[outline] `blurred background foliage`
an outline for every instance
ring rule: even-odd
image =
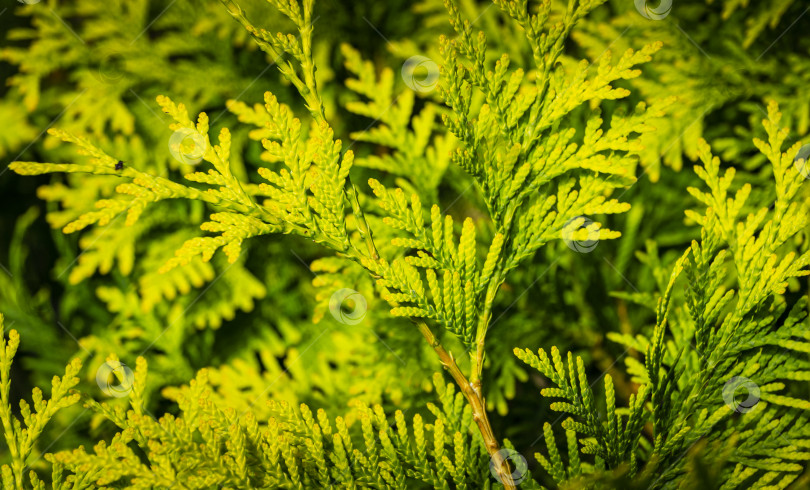
[[[430,375],[441,368],[407,321],[389,316],[362,273],[325,256],[313,243],[289,237],[251,242],[236,264],[194,262],[171,272],[170,286],[154,280],[155,269],[198,228],[205,216],[198,202],[165,201],[150,207],[134,227],[117,220],[95,231],[64,235],[59,228],[86,211],[96,199],[112,194],[118,180],[107,176],[75,175],[19,177],[6,170],[12,160],[67,162],[73,157],[68,146],[58,146],[44,131],[53,126],[87,136],[127,165],[162,175],[182,172],[168,151],[169,120],[154,100],[160,93],[210,115],[213,133],[230,126],[233,134],[232,165],[244,176],[262,165],[262,148],[226,107],[231,100],[253,106],[267,90],[298,111],[304,108],[266,54],[260,51],[217,0],[46,0],[30,5],[7,1],[0,15],[0,122],[0,309],[22,338],[23,360],[14,364],[16,397],[44,384],[74,356],[87,364],[84,389],[95,392],[94,372],[111,352],[130,365],[141,354],[150,362],[150,389],[169,397],[205,366],[222,402],[266,418],[265,402],[270,399],[298,402],[350,417],[356,402],[379,403],[388,409],[419,410],[430,397]],[[544,247],[531,263],[509,276],[493,312],[485,386],[496,432],[531,452],[543,423],[558,417],[538,400],[543,381],[519,365],[511,349],[555,346],[583,357],[595,378],[610,371],[619,395],[627,398],[633,386],[621,367],[637,354],[607,339],[608,332],[639,333],[653,325],[655,298],[664,286],[672,263],[695,236],[695,226],[685,226],[684,211],[695,203],[684,190],[698,180],[690,170],[700,136],[707,139],[722,158],[753,182],[768,176],[750,138],[762,135],[765,99],[777,99],[794,142],[810,130],[810,16],[803,2],[674,1],[672,14],[660,23],[645,19],[628,0],[611,0],[574,29],[562,63],[599,59],[609,49],[615,53],[663,40],[664,48],[628,86],[634,96],[605,106],[610,111],[630,109],[640,101],[675,95],[677,102],[646,139],[637,184],[620,197],[633,205],[631,212],[609,218],[605,225],[622,232],[622,239],[602,242],[591,254],[572,253],[561,240]],[[436,39],[451,32],[442,0],[366,2],[331,0],[316,4],[314,52],[329,122],[358,155],[357,183],[373,177],[411,189],[456,217],[486,218],[469,177],[446,163],[454,141],[437,139],[414,150],[411,140],[394,138],[384,145],[365,132],[388,127],[395,136],[409,133],[411,115],[437,119],[442,110],[436,93],[414,95],[399,77],[403,61],[416,53],[439,61]],[[521,35],[489,2],[460,1],[464,15],[487,34],[494,56],[506,51],[514,62],[531,70],[531,54]],[[43,439],[56,441],[47,451],[93,443],[111,430],[75,406],[51,422]],[[381,80],[383,67],[390,67],[391,93],[380,93],[365,114],[351,105],[366,99],[344,83],[357,75],[359,58],[372,61]],[[359,325],[340,325],[325,309],[338,282],[363,292],[370,304],[367,315]],[[262,0],[240,2],[249,16],[270,31],[289,30],[280,14]],[[153,411],[171,410],[159,396],[151,396]]]

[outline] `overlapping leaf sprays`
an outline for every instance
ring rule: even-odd
[[[563,400],[553,403],[551,408],[571,416],[564,421],[570,458],[564,465],[548,423],[545,432],[548,455],[537,457],[558,483],[572,485],[607,477],[595,470],[612,468],[650,488],[661,488],[674,482],[699,478],[700,474],[686,473],[687,452],[698,444],[722,447],[731,440],[737,446],[715,457],[730,464],[717,482],[727,487],[779,485],[786,486],[796,479],[809,458],[808,402],[782,393],[789,383],[810,379],[810,363],[806,357],[808,309],[806,297],[790,301],[785,294],[790,282],[809,274],[810,252],[795,253],[789,244],[807,231],[808,202],[798,192],[806,181],[794,160],[801,143],[781,151],[789,131],[779,126],[781,116],[775,103],[771,103],[764,125],[769,141],[753,141],[771,164],[774,182],[773,195],[751,203],[752,185],[745,183],[730,194],[736,172],[732,166],[721,172],[720,161],[703,141],[700,151],[702,165],[694,169],[708,189],[688,189],[706,207],[704,212],[688,211],[688,216],[701,227],[701,233],[677,262],[657,307],[657,322],[650,337],[612,334],[610,338],[645,354],[645,365],[628,357],[628,370],[640,386],[626,410],[616,410],[612,378],[605,375],[606,422],[599,420],[593,392],[585,377],[583,363],[569,354],[566,365],[555,347],[550,358],[545,352],[516,351],[517,356],[549,378],[555,387],[543,390],[543,396]],[[684,303],[672,308],[672,292],[679,275],[686,274]],[[580,453],[596,455],[596,467],[580,464]],[[649,415],[652,421],[651,444],[641,432]]]
[[[312,58],[313,2],[272,1],[298,28],[298,35],[272,34],[254,26],[235,2],[223,0],[227,9],[277,62],[284,76],[298,89],[310,113],[306,124],[269,92],[262,105],[229,104],[242,122],[258,127],[251,136],[261,140],[269,166],[259,170],[263,183],[241,179],[231,166],[231,133],[224,128],[213,143],[205,113],[193,121],[184,106],[161,96],[157,102],[176,122],[170,146],[188,164],[201,158],[212,168],[188,174],[183,184],[129,167],[84,139],[57,130],[51,133],[77,145],[92,158],[77,164],[17,162],[11,167],[19,173],[81,172],[125,178],[115,198],[97,201],[97,210],[78,217],[64,231],[104,225],[126,213],[127,225],[137,224],[146,208],[167,199],[198,200],[215,210],[201,228],[212,234],[189,239],[161,270],[207,263],[220,248],[233,264],[247,238],[279,233],[309,238],[369,272],[394,315],[410,318],[449,371],[461,392],[435,381],[443,408],[429,407],[435,418],[429,425],[415,415],[410,433],[403,414],[395,414],[395,431],[379,408],[360,410],[364,449],[355,448],[344,418],[334,423],[322,412],[272,405],[273,418],[262,428],[251,414],[219,409],[210,399],[205,370],[189,386],[174,393],[183,417],[150,418],[136,395],[128,412],[86,400],[123,430],[108,445],[100,442],[92,455],[82,450],[50,456],[59,482],[66,467],[75,486],[120,483],[137,487],[166,486],[292,487],[373,486],[404,488],[410,480],[437,487],[475,488],[487,479],[482,464],[490,457],[497,479],[508,488],[520,481],[502,462],[508,456],[488,422],[482,380],[493,302],[508,274],[552,239],[610,239],[619,236],[586,216],[627,211],[628,205],[611,198],[612,190],[633,184],[640,136],[671,99],[639,104],[632,114],[613,112],[606,122],[598,109],[601,101],[628,97],[628,91],[612,84],[639,76],[636,66],[649,60],[660,44],[625,53],[615,62],[608,51],[593,64],[568,64],[560,57],[571,27],[601,1],[541,2],[530,11],[526,1],[495,2],[525,32],[535,66],[511,69],[508,55],[489,63],[486,37],[461,17],[456,3],[446,2],[456,38],[440,40],[444,60],[440,85],[445,109],[426,106],[409,140],[399,141],[379,135],[353,137],[400,149],[403,163],[418,159],[417,190],[429,190],[429,164],[440,161],[409,152],[408,141],[428,141],[437,112],[458,145],[450,159],[474,178],[491,220],[464,219],[460,227],[434,203],[427,212],[419,193],[370,180],[371,196],[350,181],[354,153],[338,139],[326,117]],[[724,386],[728,378],[756,376],[768,423],[747,430],[740,452],[727,457],[736,464],[727,482],[790,480],[806,455],[806,436],[783,443],[765,433],[782,432],[808,403],[779,393],[787,380],[807,379],[807,363],[794,353],[807,350],[799,324],[806,317],[806,304],[798,301],[785,318],[784,284],[805,273],[808,257],[782,252],[806,225],[806,210],[796,197],[802,177],[791,165],[798,146],[783,154],[776,106],[770,107],[769,143],[756,143],[773,163],[776,188],[772,214],[765,208],[740,219],[751,189],[743,185],[733,199],[727,196],[734,172],[719,177],[719,162],[702,146],[703,167],[698,170],[711,192],[692,191],[709,209],[689,215],[704,231],[677,264],[658,306],[654,335],[615,338],[646,354],[646,363],[629,365],[641,387],[625,411],[616,407],[611,377],[605,379],[607,417],[603,423],[581,359],[517,350],[518,357],[553,381],[543,395],[564,399],[551,407],[573,415],[565,424],[570,457],[563,463],[548,425],[545,430],[549,457],[537,457],[556,481],[569,484],[600,475],[595,469],[622,470],[660,487],[683,473],[683,453],[702,437],[712,443],[741,433],[730,421]],[[351,105],[355,112],[373,117],[377,83],[373,73],[348,46],[344,51],[358,91],[372,101]],[[674,280],[684,271],[690,278],[686,301],[677,320],[669,317]],[[721,272],[731,256],[739,284],[736,305]],[[2,476],[21,485],[25,454]],[[403,129],[414,94],[396,107],[406,117],[383,122]],[[133,379],[136,394],[142,392],[147,365],[140,360]],[[8,408],[8,367],[13,351],[3,359],[4,408]],[[440,341],[446,331],[461,340],[458,351]],[[651,412],[653,429],[651,445],[641,433]],[[146,465],[130,445],[138,444],[149,461]],[[20,438],[7,428],[11,443],[18,447]],[[594,465],[580,458],[580,452],[594,456]],[[673,340],[665,343],[669,325]]]
[[[258,172],[267,182],[258,185],[235,178],[230,168],[230,132],[221,130],[216,146],[209,141],[207,116],[201,113],[195,125],[183,106],[161,97],[158,102],[176,122],[173,129],[187,133],[191,141],[181,138],[178,144],[204,147],[179,151],[199,154],[214,168],[186,175],[187,180],[211,186],[205,190],[127,168],[117,169],[117,160],[82,139],[55,131],[94,157],[84,165],[17,162],[12,168],[23,175],[60,171],[118,175],[129,180],[117,188],[120,197],[98,202],[99,211],[81,216],[69,230],[105,223],[126,211],[128,223],[135,223],[145,207],[160,200],[178,198],[201,200],[218,209],[201,228],[215,234],[189,239],[163,269],[186,265],[197,256],[206,262],[221,247],[233,263],[244,239],[276,232],[304,236],[363,266],[377,280],[383,298],[392,304],[392,314],[411,318],[458,385],[466,399],[487,453],[493,457],[499,480],[508,487],[515,486],[487,418],[481,382],[486,353],[485,344],[494,299],[507,274],[547,242],[562,237],[611,239],[619,235],[595,222],[579,230],[588,215],[624,212],[628,206],[608,197],[613,189],[631,184],[639,145],[634,138],[651,129],[649,121],[662,113],[640,104],[633,114],[615,114],[606,123],[597,110],[599,100],[626,98],[628,91],[610,84],[640,75],[635,66],[646,61],[660,46],[655,44],[637,52],[627,51],[614,65],[608,52],[592,67],[587,61],[570,68],[557,63],[571,27],[602,1],[572,2],[561,12],[549,1],[540,2],[537,14],[528,14],[526,2],[498,2],[498,6],[523,29],[533,52],[535,67],[512,69],[506,54],[489,69],[485,34],[474,35],[470,22],[462,19],[454,2],[446,3],[457,39],[442,39],[443,56],[442,97],[451,110],[442,120],[461,143],[451,159],[474,177],[491,216],[491,226],[480,225],[492,239],[488,245],[476,241],[476,222],[466,218],[458,241],[453,218],[443,215],[436,204],[426,213],[419,197],[369,181],[386,230],[371,230],[363,210],[372,201],[348,179],[354,155],[332,133],[315,80],[311,53],[313,1],[272,2],[298,27],[299,35],[274,35],[252,25],[239,6],[230,0],[223,2],[233,16],[253,35],[260,47],[275,57],[282,73],[301,92],[311,116],[309,129],[272,95],[266,94],[264,107],[232,106],[244,121],[256,124],[269,161],[284,165],[278,173],[267,168]],[[463,356],[447,351],[433,331],[438,326],[459,337],[470,359],[467,373],[456,362]],[[386,236],[399,251],[382,257],[373,237]],[[576,134],[577,117],[589,120],[584,134]],[[295,481],[295,460],[286,460],[286,470]]]

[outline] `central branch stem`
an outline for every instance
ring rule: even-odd
[[[493,432],[487,416],[481,385],[480,375],[483,364],[483,339],[489,319],[491,306],[497,287],[490,283],[486,297],[485,313],[482,318],[483,328],[479,327],[479,335],[477,353],[472,372],[473,381],[472,385],[458,366],[454,358],[441,344],[424,320],[413,318],[420,332],[439,357],[442,364],[450,373],[454,380],[461,390],[471,407],[473,418],[477,425],[487,451],[495,466],[499,480],[507,490],[515,490],[516,486],[507,463],[500,450],[499,444]],[[373,241],[371,230],[366,220],[359,202],[357,192],[349,179],[347,195],[357,217],[359,226],[369,252],[369,258],[375,261],[379,260],[380,256]]]
[[[481,434],[488,453],[494,459],[499,478],[506,489],[516,489],[511,473],[504,459],[500,453],[500,446],[493,432],[487,416],[483,395],[479,389],[472,386],[458,366],[451,354],[447,352],[424,321],[418,319],[416,323],[420,332],[438,355],[443,365],[449,372],[471,406],[473,418],[477,425]]]

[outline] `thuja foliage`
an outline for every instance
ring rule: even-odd
[[[810,402],[783,394],[788,380],[807,380],[808,361],[802,353],[807,347],[807,298],[788,304],[783,297],[791,278],[806,275],[809,255],[784,250],[784,245],[807,227],[806,204],[795,198],[805,178],[793,164],[799,144],[782,153],[788,130],[779,126],[780,115],[775,104],[771,104],[765,126],[769,140],[754,142],[772,164],[775,194],[769,207],[758,207],[744,214],[752,188],[746,183],[730,196],[735,174],[733,167],[720,171],[720,161],[705,143],[700,148],[701,165],[695,168],[706,189],[688,189],[706,208],[688,213],[702,227],[700,236],[677,262],[656,309],[657,323],[650,336],[611,336],[617,341],[644,354],[644,362],[628,362],[628,369],[640,387],[630,398],[625,421],[616,407],[611,375],[605,375],[606,420],[598,420],[594,394],[583,374],[582,360],[569,355],[566,362],[555,348],[550,356],[545,352],[515,351],[522,360],[544,373],[555,387],[545,389],[542,395],[560,399],[551,408],[574,416],[563,423],[576,452],[578,436],[589,435],[581,450],[598,456],[606,467],[627,466],[622,470],[655,486],[675,480],[683,470],[683,453],[698,441],[718,447],[736,438],[737,450],[724,457],[734,466],[714,480],[724,485],[784,486],[794,479],[808,458],[806,413]],[[737,376],[755,378],[760,398],[768,403],[743,412],[739,420],[733,417],[740,405],[723,403],[716,393]],[[559,481],[572,481],[589,472],[575,459],[564,464],[547,425],[548,456],[540,456],[542,465]],[[687,277],[684,302],[672,312],[671,291],[680,273]],[[640,438],[648,398],[652,425],[652,441]],[[638,443],[650,444],[642,462],[637,453]]]
[[[634,81],[634,87],[646,96],[664,93],[679,94],[679,103],[671,109],[669,117],[658,125],[655,135],[642,138],[646,150],[640,159],[653,180],[657,179],[663,164],[679,169],[683,166],[684,156],[691,160],[698,160],[701,138],[710,141],[728,158],[737,158],[754,148],[731,135],[740,130],[737,123],[745,117],[754,128],[766,113],[766,100],[776,100],[784,114],[795,122],[793,129],[799,137],[806,135],[810,126],[810,110],[805,102],[807,97],[807,59],[801,55],[809,47],[801,29],[807,5],[791,0],[771,2],[744,2],[730,0],[698,2],[664,2],[658,11],[668,15],[653,23],[655,28],[650,28],[650,20],[639,14],[633,2],[614,2],[615,13],[608,18],[587,18],[573,37],[592,56],[598,56],[605,48],[605,42],[614,42],[612,49],[626,49],[656,40],[669,46],[659,57],[661,63],[647,71],[645,78]],[[719,114],[731,115],[731,106],[738,118],[728,118]],[[652,2],[637,2],[654,9]]]
[[[115,195],[118,176],[68,174],[64,178],[38,179],[38,195],[49,202],[46,218],[54,233],[39,231],[34,208],[17,221],[2,219],[0,235],[12,235],[8,260],[4,255],[0,307],[11,321],[24,323],[23,337],[34,336],[45,356],[20,360],[34,384],[43,384],[68,357],[78,355],[95,371],[111,351],[129,360],[143,354],[151,365],[149,391],[188,381],[201,366],[221,365],[210,376],[220,395],[247,405],[257,397],[260,412],[268,395],[264,385],[274,383],[274,393],[292,401],[316,402],[342,409],[352,399],[374,404],[389,399],[401,406],[411,388],[429,378],[432,367],[415,355],[396,354],[410,362],[400,369],[419,374],[403,381],[398,363],[381,367],[391,353],[367,330],[334,329],[313,345],[324,329],[311,323],[309,274],[298,261],[272,260],[292,246],[280,240],[243,254],[236,264],[219,257],[209,262],[196,261],[167,273],[159,272],[167,256],[196,233],[205,216],[202,203],[168,199],[146,208],[132,227],[119,215],[100,229],[89,228],[66,236],[59,230],[94,208],[95,201]],[[235,124],[237,116],[223,109],[228,99],[260,100],[267,87],[298,109],[304,106],[291,97],[295,87],[275,80],[272,56],[262,52],[219,2],[153,1],[136,3],[62,2],[19,4],[0,16],[2,36],[8,38],[0,57],[17,68],[0,106],[0,119],[10,124],[0,143],[0,157],[21,154],[40,161],[71,161],[76,155],[43,131],[58,118],[58,129],[88,138],[118,159],[122,166],[179,179],[189,168],[173,157],[165,139],[170,135],[153,100],[160,93],[185,101],[194,111],[209,107],[214,128]],[[321,34],[313,40],[312,55],[319,65],[316,77],[323,88],[325,111],[334,113],[343,84],[327,84],[341,64],[330,64],[339,50],[336,39],[361,43],[340,27],[364,16],[392,34],[373,9],[348,3],[341,7],[325,3],[313,23]],[[249,125],[237,125],[231,134],[230,170],[242,180],[261,163],[259,146],[248,139]],[[31,288],[29,279],[36,275],[38,250],[46,252],[49,244],[57,258],[49,288]],[[262,1],[243,4],[268,25],[284,25],[285,17],[271,5]],[[4,171],[3,192],[10,202],[26,201],[31,189],[20,188]],[[307,262],[316,257],[317,248],[298,245],[295,252]],[[240,334],[228,337],[221,325],[240,323]],[[13,13],[28,24],[4,31]],[[220,382],[240,373],[240,386]],[[53,433],[59,435],[72,420],[67,417]],[[380,382],[373,384],[361,382],[374,374]],[[416,350],[416,341],[395,348]],[[330,119],[342,127],[340,117]],[[307,383],[290,383],[306,377]]]
[[[175,162],[171,173],[145,159],[124,161],[120,151],[138,153],[143,145],[53,128],[48,134],[76,148],[70,163],[15,161],[10,168],[20,175],[68,173],[73,180],[44,187],[40,196],[63,206],[48,217],[66,233],[82,232],[81,255],[69,278],[75,284],[113,269],[140,279],[131,287],[100,286],[96,294],[129,325],[111,338],[81,340],[96,366],[103,362],[99,385],[120,384],[127,399],[99,402],[80,385],[81,359],[72,360],[62,377],[54,377],[49,401],[38,388],[16,415],[10,404],[11,363],[21,341],[11,330],[0,354],[0,410],[10,461],[1,471],[5,487],[126,487],[144,488],[513,487],[786,487],[798,479],[810,454],[806,396],[800,384],[810,379],[807,292],[799,281],[808,274],[806,156],[783,124],[777,101],[770,101],[749,162],[740,172],[713,154],[709,142],[696,138],[696,185],[677,190],[695,201],[684,217],[694,238],[664,257],[652,241],[639,256],[654,277],[649,290],[615,294],[622,302],[653,310],[653,324],[611,329],[608,339],[626,349],[626,375],[620,397],[616,370],[593,381],[585,360],[566,347],[533,346],[496,324],[513,306],[502,302],[511,278],[552,254],[622,236],[606,225],[609,215],[627,214],[631,230],[641,220],[622,197],[648,167],[650,140],[672,112],[684,109],[675,96],[647,89],[642,69],[663,49],[660,41],[579,61],[567,48],[570,35],[603,1],[494,2],[521,40],[507,55],[481,31],[458,2],[444,2],[450,29],[439,41],[440,72],[397,85],[391,68],[379,69],[348,43],[340,48],[348,74],[346,111],[374,122],[342,141],[316,54],[317,16],[312,0],[270,1],[292,27],[276,34],[234,0],[223,0],[221,9],[240,25],[300,96],[300,102],[286,104],[279,93],[265,92],[263,104],[228,101],[230,127],[218,127],[205,111],[195,114],[178,99],[157,95],[157,104],[173,121],[169,150],[181,163],[202,163],[195,172]],[[433,401],[387,412],[379,392],[355,400],[343,416],[273,399],[274,381],[239,363],[193,371],[182,346],[196,332],[171,333],[175,320],[201,329],[217,326],[264,299],[268,285],[250,271],[245,251],[286,235],[312,242],[329,253],[312,263],[317,319],[333,308],[335,289],[357,288],[383,323],[392,322],[399,336],[420,339],[450,377],[433,376]],[[490,420],[493,397],[504,414],[516,380],[530,373],[539,381],[554,418],[535,429],[543,448],[529,457],[540,466],[530,474],[519,453]],[[57,411],[78,404],[95,414],[92,425],[114,427],[111,435],[92,445],[40,455],[36,441]],[[446,212],[438,199],[444,173],[466,176],[474,194],[468,217]],[[254,171],[245,166],[236,133],[260,144],[260,163]],[[222,292],[184,318],[200,297],[173,301],[206,284]],[[164,379],[151,383],[146,352],[167,333],[156,361]],[[240,375],[260,386],[229,400]],[[131,373],[106,349],[139,356]],[[438,94],[417,97],[431,77],[438,76]],[[515,352],[509,360],[492,353],[499,342]],[[333,352],[338,370],[355,366]],[[166,401],[156,405],[156,387],[181,384],[161,391]],[[312,365],[312,386],[327,388]],[[763,30],[754,24],[745,33],[753,41]],[[736,397],[741,382],[750,396],[742,402]]]

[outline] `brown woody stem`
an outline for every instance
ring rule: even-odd
[[[500,446],[493,432],[487,416],[485,402],[481,385],[480,374],[483,363],[483,334],[478,341],[477,358],[473,368],[474,384],[470,383],[455,361],[452,355],[444,348],[425,322],[421,319],[412,318],[420,332],[439,357],[442,364],[449,372],[471,406],[473,418],[477,425],[481,434],[488,453],[495,463],[499,478],[505,489],[512,490],[516,488],[511,472],[503,456],[500,452]],[[348,194],[366,242],[369,254],[374,261],[379,260],[379,254],[371,236],[371,231],[360,206],[357,196],[357,192],[349,179],[348,186]],[[487,324],[492,300],[488,291],[484,328]],[[494,290],[491,295],[494,299]]]
[[[415,320],[420,332],[438,355],[443,365],[449,372],[471,406],[473,418],[477,425],[484,441],[485,446],[490,457],[494,458],[500,480],[506,489],[512,489],[516,488],[509,469],[503,457],[499,452],[500,448],[498,441],[495,437],[488,419],[484,400],[481,390],[473,387],[459,367],[451,354],[447,352],[424,321]]]

